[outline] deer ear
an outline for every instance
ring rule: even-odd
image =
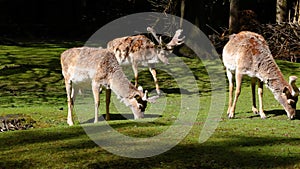
[[[140,108],[141,110],[144,106],[142,104],[138,103],[139,110]]]
[[[287,101],[289,105],[290,103],[290,105],[295,103],[295,101],[291,99],[288,99]]]
[[[148,97],[148,91],[146,90],[142,99],[143,101],[147,101]]]
[[[138,89],[140,92],[143,92],[143,87],[141,86],[139,86]]]

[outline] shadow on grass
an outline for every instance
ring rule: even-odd
[[[300,140],[296,138],[288,139],[280,139],[269,137],[260,138],[252,137],[240,137],[232,136],[233,139],[221,142],[202,144],[198,144],[178,145],[169,151],[154,157],[139,159],[132,159],[120,157],[117,161],[112,161],[108,164],[103,163],[105,161],[101,161],[87,165],[87,168],[122,168],[126,166],[126,168],[278,168],[283,168],[290,167],[298,163],[300,159],[300,153],[291,152],[290,150],[286,150],[287,156],[269,153],[268,154],[264,153],[262,149],[256,147],[261,146],[270,146],[278,144],[298,144]],[[251,149],[246,151],[242,148]]]
[[[192,92],[184,88],[160,88],[161,92],[162,90],[164,94],[187,94],[185,95],[198,94],[203,92],[207,92],[208,93],[212,91],[210,89],[206,90],[207,91],[202,90],[195,92],[194,91]],[[146,90],[151,91],[155,91],[155,88],[149,88]],[[157,93],[153,94],[156,95],[156,94]]]
[[[110,114],[110,121],[119,120],[127,120],[129,119],[134,120],[134,115],[132,114]],[[144,118],[156,118],[161,117],[161,115],[151,114],[146,114],[145,113]],[[93,118],[91,119],[90,119],[82,123],[82,124],[93,123],[94,123],[94,118]],[[106,115],[104,114],[98,118],[98,121],[103,121],[106,117]]]
[[[16,134],[8,134],[0,136],[2,144],[0,154],[5,155],[6,158],[2,158],[0,162],[0,166],[4,168],[15,167],[13,168],[36,167],[48,166],[49,161],[43,161],[43,156],[48,156],[51,151],[51,162],[58,158],[62,160],[54,161],[55,165],[64,168],[64,165],[69,166],[77,158],[76,164],[84,168],[286,168],[290,168],[299,163],[300,159],[300,152],[295,152],[285,147],[279,149],[278,145],[286,144],[291,145],[299,145],[300,138],[255,137],[237,136],[231,133],[220,141],[208,141],[202,144],[196,143],[180,144],[168,151],[159,155],[153,157],[134,159],[116,156],[100,148],[92,141],[87,137],[85,131],[80,127],[76,126],[70,127],[42,130],[29,130],[25,132],[19,132]],[[25,148],[36,143],[39,148],[33,149],[29,151],[25,151],[22,153],[35,153],[40,154],[33,159],[29,160],[21,160],[14,158],[19,155],[20,151],[13,151],[8,154],[5,151],[21,146]],[[277,145],[277,148],[272,148],[273,152],[269,152],[265,147],[269,148]],[[92,152],[86,151],[95,148],[98,150]]]
[[[278,116],[287,115],[286,111],[282,109],[280,109],[282,110],[279,109],[275,110],[265,111],[266,116],[267,115],[270,115],[274,117]],[[296,110],[296,115],[294,119],[295,120],[300,120],[300,110]]]
[[[161,89],[164,93],[171,94],[185,94],[189,95],[192,94],[196,94],[200,92],[190,92],[189,90],[182,88],[161,88]]]
[[[265,109],[264,113],[266,114],[267,118],[272,118],[280,116],[286,116],[288,120],[288,118],[287,115],[285,111],[286,110],[281,109],[278,109],[274,110],[270,110],[266,111]],[[247,112],[247,114],[251,114],[251,116],[247,116],[247,118],[260,118],[260,115],[259,114],[255,114],[251,111]],[[300,110],[296,110],[296,117],[292,120],[300,120]],[[244,117],[234,117],[237,119],[241,119]]]
[[[37,48],[22,48],[11,47],[12,53],[8,48],[7,50],[8,56],[0,62],[3,65],[0,69],[1,72],[0,77],[1,78],[0,91],[3,94],[1,100],[1,107],[8,107],[16,105],[19,106],[24,104],[49,103],[47,102],[55,103],[59,100],[61,101],[64,97],[64,89],[63,87],[59,56],[62,49],[51,49],[54,51],[47,51],[47,49],[43,47]]]

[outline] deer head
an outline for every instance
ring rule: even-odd
[[[298,99],[299,94],[299,90],[296,85],[295,83],[297,79],[297,77],[295,76],[290,76],[289,79],[289,84],[292,88],[291,92],[286,86],[283,91],[282,101],[281,101],[284,106],[284,108],[287,113],[288,118],[290,119],[294,119],[296,114],[296,106]]]
[[[136,92],[134,97],[129,100],[131,110],[132,110],[134,115],[134,119],[139,119],[144,117],[144,113],[148,102],[153,103],[155,103],[156,99],[160,96],[153,96],[149,98],[148,95],[148,91],[143,92],[143,89],[140,85],[138,88],[138,91]]]
[[[166,44],[162,41],[162,37],[160,36],[158,37],[155,30],[153,28],[149,27],[147,27],[147,31],[150,32],[159,44],[158,46],[157,44],[157,50],[158,48],[157,55],[158,57],[163,63],[168,64],[168,57],[167,57],[173,50],[175,46],[178,46],[184,43],[183,39],[184,41],[185,36],[184,36],[181,38],[179,38],[183,30],[182,29],[178,29],[173,37],[171,41]]]

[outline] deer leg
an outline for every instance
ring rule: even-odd
[[[265,119],[266,117],[266,116],[263,110],[263,82],[261,81],[259,81],[258,93],[259,99],[259,113],[262,119]]]
[[[106,119],[105,117],[106,121],[109,121],[110,119],[109,107],[110,103],[111,93],[111,89],[108,87],[106,90]]]
[[[136,63],[132,63],[133,72],[134,72],[135,82],[135,86],[137,89],[138,81],[138,71],[137,64]]]
[[[256,96],[255,90],[257,79],[258,78],[252,78],[251,81],[252,96],[252,110],[254,114],[258,114],[258,110],[256,106],[256,98],[255,94]]]
[[[228,70],[226,71],[229,83],[229,97],[228,106],[227,115],[231,114],[230,113],[230,110],[232,106],[232,95],[234,87],[233,82],[233,74]]]
[[[149,71],[150,71],[153,77],[155,83],[156,89],[158,96],[160,93],[160,91],[157,78],[156,75],[156,71],[154,67],[149,67]]]
[[[242,77],[244,75],[237,73],[236,74],[236,86],[235,95],[232,106],[230,110],[229,115],[228,117],[230,118],[234,118],[234,116],[235,110],[239,95],[240,95],[241,91]]]
[[[99,84],[97,84],[93,83],[92,86],[93,93],[95,106],[95,116],[94,123],[97,123],[98,121],[98,112],[100,111],[98,111],[100,103],[100,97],[99,99],[101,88]]]
[[[74,105],[74,101],[72,97],[72,94],[74,98],[74,94],[72,88],[72,82],[68,80],[65,80],[66,91],[67,95],[68,109],[67,122],[69,126],[70,126],[74,125],[72,117],[72,113]]]

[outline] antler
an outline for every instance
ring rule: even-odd
[[[183,41],[185,37],[184,35],[182,38],[179,38],[179,37],[181,34],[183,30],[182,29],[178,29],[170,42],[166,45],[168,49],[171,49],[175,46],[183,44],[185,42]]]
[[[156,32],[153,28],[149,27],[147,27],[147,31],[151,33],[156,40],[158,43],[159,41],[160,46],[162,41],[161,40],[161,36],[159,39],[158,36],[157,37]]]
[[[185,37],[184,35],[182,38],[179,38],[179,37],[183,31],[182,29],[178,29],[172,39],[167,45],[166,43],[166,47],[169,49],[171,49],[175,46],[177,46],[182,44],[185,42],[183,41]],[[157,42],[161,45],[164,45],[162,44],[162,40],[161,35],[159,38],[156,33],[156,32],[153,28],[149,27],[147,27],[147,31],[148,31],[153,35]]]

